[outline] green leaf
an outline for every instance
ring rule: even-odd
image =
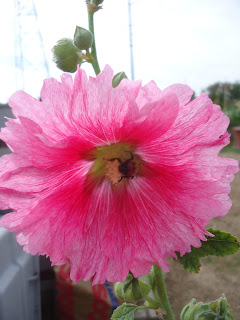
[[[74,45],[81,50],[85,50],[90,49],[93,43],[93,36],[91,32],[81,27],[77,26],[76,27],[74,35]]]
[[[200,260],[201,257],[205,257],[209,255],[221,257],[232,254],[236,253],[240,247],[240,243],[235,236],[231,235],[230,233],[226,233],[219,230],[210,229],[206,230],[214,235],[214,237],[206,236],[207,241],[201,241],[203,245],[199,248],[192,247],[192,251],[190,253],[186,253],[182,258],[177,251],[178,260],[183,266],[187,270],[191,272],[198,273],[201,265]]]
[[[139,306],[131,304],[123,303],[121,306],[114,310],[114,311],[111,317],[111,320],[117,319],[118,320],[130,320],[134,319],[135,313],[138,310]]]
[[[124,78],[127,78],[126,74],[124,73],[126,72],[121,72],[117,73],[113,78],[112,83],[113,88],[116,88]]]
[[[197,303],[196,299],[192,299],[188,305],[187,303],[186,307],[185,305],[181,312],[180,316],[180,320],[182,320],[186,319],[186,315],[189,311],[189,309],[194,307]]]
[[[184,307],[182,311],[180,316],[180,320],[233,320],[232,316],[229,311],[229,306],[226,298],[223,294],[220,298],[214,301],[208,303],[198,302],[194,299],[192,299],[190,303]]]

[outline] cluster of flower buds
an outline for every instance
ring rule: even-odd
[[[85,59],[87,62],[88,56],[81,51],[84,50],[88,51],[91,47],[93,42],[93,36],[91,32],[81,27],[76,26],[76,28],[73,39],[65,38],[59,40],[52,50],[53,54],[53,59],[56,64],[58,68],[65,72],[75,72],[77,69],[77,65],[81,65]]]
[[[214,301],[207,303],[198,302],[194,299],[192,299],[190,303],[184,307],[182,311],[180,316],[180,320],[232,320],[233,318],[229,311],[229,306],[226,298],[223,294],[220,298],[215,301]]]

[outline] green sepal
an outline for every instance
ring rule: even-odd
[[[142,295],[143,298],[147,296],[151,290],[153,286],[154,282],[154,274],[153,267],[150,272],[146,275],[138,278],[138,281],[141,289]]]
[[[74,45],[81,50],[87,50],[92,47],[93,41],[93,36],[91,32],[81,27],[77,26],[76,27],[74,35]]]
[[[135,315],[135,313],[139,308],[139,306],[131,304],[124,303],[116,309],[114,311],[111,317],[111,320],[115,320],[113,319],[120,320],[133,320]]]
[[[178,257],[177,261],[181,263],[185,269],[191,272],[198,273],[201,265],[200,262],[200,258],[203,257],[209,256],[209,255],[221,257],[232,254],[236,253],[240,247],[240,243],[235,236],[231,235],[230,233],[226,233],[219,230],[210,229],[206,230],[214,235],[214,237],[206,236],[207,241],[202,241],[202,246],[198,248],[192,247],[191,253],[186,253],[182,258],[178,252],[176,252]]]
[[[120,72],[118,73],[113,77],[112,84],[113,88],[117,87],[120,83],[122,80],[123,79],[128,77],[126,76],[125,72]]]
[[[63,38],[58,41],[56,45],[52,48],[53,57],[53,61],[57,64],[57,67],[63,71],[68,72],[75,72],[77,69],[77,65],[81,65],[81,64],[83,60],[84,59],[80,58],[78,54],[81,53],[77,47],[75,47],[72,40],[67,38]]]
[[[180,316],[180,320],[232,320],[233,318],[229,311],[229,306],[226,298],[223,294],[220,298],[214,301],[207,303],[198,302],[194,299],[191,300],[189,304],[184,307],[182,311]]]
[[[114,290],[118,298],[123,301],[129,302],[133,301],[137,301],[145,298],[148,294],[152,288],[154,280],[153,270],[150,270],[152,271],[148,274],[144,276],[137,278],[134,277],[131,272],[128,275],[125,281],[123,282],[118,282],[114,284]]]

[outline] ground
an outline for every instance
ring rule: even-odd
[[[236,253],[236,254],[221,258],[215,257],[207,257],[201,259],[201,268],[199,274],[193,274],[186,271],[183,268],[179,263],[172,261],[171,266],[171,272],[166,275],[166,282],[170,300],[177,320],[179,319],[180,314],[182,307],[188,303],[193,298],[205,302],[217,299],[224,293],[226,296],[234,319],[240,319],[240,256],[240,252]],[[228,214],[224,217],[213,219],[209,225],[209,227],[231,233],[240,239],[240,173],[237,173],[231,185],[232,189],[230,196],[233,203],[232,207]],[[236,158],[240,162],[240,154],[236,152],[221,153],[222,157]]]

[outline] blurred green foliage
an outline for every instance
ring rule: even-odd
[[[235,126],[240,126],[240,82],[228,83],[230,82],[218,82],[209,86],[204,90],[209,96],[215,104],[217,104],[221,106],[224,112],[230,119],[230,129]]]

